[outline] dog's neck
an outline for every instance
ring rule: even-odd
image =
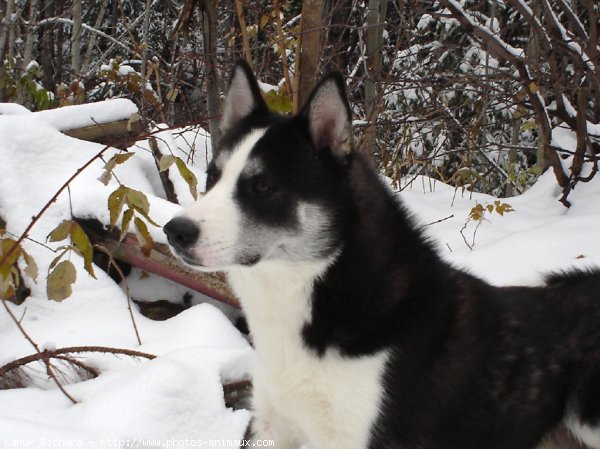
[[[277,261],[263,261],[252,267],[233,267],[227,273],[229,281],[236,295],[240,301],[256,344],[260,345],[260,339],[265,329],[283,327],[287,329],[286,334],[296,334],[298,339],[303,325],[311,317],[311,298],[314,283],[327,269],[331,263],[331,259],[322,261],[297,263]]]

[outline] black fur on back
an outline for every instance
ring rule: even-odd
[[[353,358],[388,350],[392,353],[385,372],[385,403],[371,440],[370,448],[478,449],[531,449],[572,410],[584,422],[598,425],[600,416],[600,270],[549,275],[547,287],[496,287],[444,263],[412,223],[407,213],[361,155],[353,154],[347,165],[347,195],[340,201],[342,250],[336,261],[314,287],[312,315],[303,332],[305,344],[321,355],[331,348]]]
[[[546,285],[562,285],[566,287],[571,286],[576,286],[582,282],[594,277],[600,277],[600,268],[590,268],[592,269],[580,270],[574,270],[558,272],[548,274],[545,278]]]

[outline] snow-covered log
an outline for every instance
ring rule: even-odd
[[[10,103],[0,103],[0,114],[13,115],[30,114],[34,117],[48,124],[67,135],[79,139],[106,144],[109,143],[113,144],[116,140],[133,135],[138,134],[141,130],[140,118],[137,106],[131,100],[121,98],[86,104],[66,106],[48,110],[31,113],[25,108],[19,105]]]
[[[140,119],[137,106],[128,99],[113,99],[100,102],[68,106],[34,113],[36,117],[55,127],[60,131],[72,137],[88,141],[103,143],[109,143],[121,138],[136,134],[141,130]]]

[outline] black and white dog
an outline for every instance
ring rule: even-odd
[[[256,349],[257,363],[254,378],[255,438],[276,440],[276,448],[297,448],[304,444],[313,449],[532,449],[540,443],[548,431],[562,423],[591,448],[600,448],[600,271],[549,276],[546,287],[494,287],[443,262],[411,222],[407,213],[384,185],[364,157],[353,151],[351,116],[341,75],[333,73],[322,79],[299,114],[286,117],[269,112],[250,67],[240,62],[234,69],[222,119],[223,138],[209,168],[206,195],[167,224],[164,229],[175,254],[197,270],[225,270],[246,314]]]

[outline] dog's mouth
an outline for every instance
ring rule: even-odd
[[[194,268],[200,268],[204,267],[200,261],[195,257],[187,251],[176,248],[171,245],[168,245],[172,255],[176,258],[180,260],[185,264]]]
[[[239,264],[245,266],[250,267],[255,265],[261,260],[261,256],[257,254],[253,254],[255,255],[244,256],[239,262]]]
[[[259,254],[252,254],[241,256],[235,263],[226,265],[222,264],[204,264],[203,261],[187,251],[178,249],[171,246],[170,249],[172,254],[186,265],[197,270],[208,271],[216,271],[225,270],[228,266],[237,265],[246,267],[250,267],[254,266],[260,262],[262,258]]]

